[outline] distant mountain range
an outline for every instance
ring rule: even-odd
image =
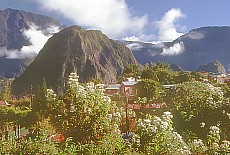
[[[166,42],[158,44],[145,43],[141,42],[124,42],[132,51],[134,55],[139,63],[144,64],[150,61],[157,62],[166,62],[170,64],[176,64],[180,66],[186,70],[196,71],[200,65],[205,64],[212,62],[216,60],[220,61],[225,67],[230,72],[230,26],[225,26],[223,27],[204,27],[192,30],[188,33],[182,36],[171,42]]]
[[[195,29],[171,42],[165,42],[156,44],[139,42],[126,42],[118,43],[110,39],[99,31],[87,31],[78,26],[74,26],[67,28],[58,21],[50,17],[35,14],[23,11],[10,9],[0,11],[0,77],[13,77],[16,75],[22,75],[14,81],[14,89],[19,92],[25,90],[31,85],[37,86],[41,84],[43,77],[47,80],[48,86],[51,86],[57,90],[62,89],[70,72],[77,71],[82,81],[86,81],[92,78],[100,78],[107,82],[113,81],[122,71],[127,64],[145,64],[149,62],[165,62],[172,64],[172,68],[179,71],[186,70],[196,71],[200,66],[218,60],[225,67],[228,72],[230,71],[230,27],[226,26],[222,27],[204,27]],[[54,35],[48,41],[33,62],[34,57],[21,59],[10,59],[4,55],[12,50],[19,50],[26,45],[30,45],[29,40],[23,35],[23,30],[28,30],[34,23],[40,30],[44,30],[51,26],[57,26],[64,30]],[[131,49],[130,51],[127,47]]]
[[[6,57],[7,53],[14,51],[19,50],[24,46],[26,45],[30,45],[30,44],[28,40],[23,34],[23,30],[28,29],[33,25],[36,25],[40,30],[45,29],[51,26],[55,26],[64,27],[59,21],[50,17],[45,16],[32,13],[19,10],[15,10],[9,8],[4,10],[0,10],[0,76],[7,77],[12,77],[19,74],[29,65],[33,58],[19,59],[10,59]]]
[[[29,89],[31,84],[35,88],[37,86],[42,84],[43,79],[45,79],[48,86],[53,88],[56,92],[61,92],[65,85],[68,81],[68,77],[70,73],[76,71],[80,78],[80,82],[86,82],[93,78],[97,79],[100,78],[105,82],[111,82],[116,81],[117,75],[120,75],[124,68],[129,64],[137,64],[136,60],[129,48],[122,44],[120,44],[115,41],[110,39],[100,31],[92,30],[85,30],[79,26],[71,26],[71,27],[64,29],[58,33],[54,34],[48,41],[44,47],[39,53],[32,63],[28,66],[24,73],[13,82],[13,92],[18,93],[23,92]]]

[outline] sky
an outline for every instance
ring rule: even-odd
[[[75,25],[79,25],[87,29],[95,29],[100,30],[108,36],[109,38],[122,40],[139,41],[157,43],[172,41],[193,29],[205,26],[229,26],[230,24],[229,8],[230,4],[230,0],[154,0],[0,0],[0,9],[12,8],[50,16],[59,20],[64,24],[68,26]],[[29,37],[25,31],[25,36],[33,40],[30,35]],[[37,30],[36,26],[31,28],[33,30]]]
[[[156,41],[171,41],[175,39],[179,36],[193,29],[205,26],[226,26],[230,25],[230,19],[229,12],[230,0],[160,0],[0,0],[0,9],[11,8],[28,11],[40,14],[51,16],[58,19],[67,26],[74,25],[79,25],[87,29],[98,29],[100,30],[111,38],[116,39],[138,40],[147,42]]]

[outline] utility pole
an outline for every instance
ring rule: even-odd
[[[30,85],[30,108],[32,108],[32,103],[33,105],[32,101],[33,103],[33,93],[32,95],[33,91],[32,85]]]
[[[129,121],[128,108],[128,95],[126,92],[126,133],[127,137],[129,133]]]

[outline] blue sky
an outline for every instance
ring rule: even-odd
[[[111,38],[118,39],[124,38],[128,40],[153,41],[170,41],[192,29],[198,28],[204,26],[230,26],[230,20],[229,12],[230,0],[153,0],[80,0],[0,0],[0,9],[11,8],[28,11],[45,15],[48,15],[58,19],[66,25],[71,25],[75,24],[80,25],[87,29],[99,29]]]

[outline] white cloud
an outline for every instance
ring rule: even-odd
[[[131,50],[138,50],[144,47],[140,44],[138,43],[132,43],[127,45],[126,46]]]
[[[143,31],[143,29],[147,22],[147,16],[133,16],[130,11],[125,1],[126,0],[97,0],[99,1],[93,0],[32,0],[41,5],[44,9],[58,13],[71,20],[75,24],[92,29],[100,29],[104,33],[110,37],[115,38],[119,37],[123,37],[130,33],[138,33]]]
[[[184,34],[182,33],[177,32],[177,25],[175,23],[178,19],[183,18],[186,16],[180,11],[182,10],[178,9],[172,8],[172,9],[165,13],[165,14],[160,21],[155,21],[154,24],[159,31],[158,34],[158,39],[161,41],[172,41],[177,38]]]
[[[185,49],[184,46],[183,42],[178,42],[180,43],[177,43],[170,47],[169,48],[165,47],[164,46],[163,51],[164,52],[160,53],[160,55],[165,56],[169,56],[178,55],[184,52]]]
[[[160,42],[158,42],[152,41],[156,39],[156,36],[153,34],[141,34],[137,36],[134,35],[123,38],[122,39],[122,40],[129,41],[138,41],[146,43],[150,43],[155,44]]]
[[[140,41],[140,39],[138,37],[134,36],[130,36],[128,37],[122,38],[122,40],[129,41]]]
[[[35,26],[37,25],[32,24],[30,27],[30,29],[23,29],[22,31],[24,36],[30,43],[30,45],[28,46],[23,46],[20,50],[14,49],[7,50],[5,47],[1,47],[0,50],[0,57],[5,57],[9,59],[21,59],[35,56],[43,47],[47,41],[52,35],[54,33],[58,32],[59,30],[59,28],[55,26],[52,26],[44,30],[39,30],[39,27]]]
[[[204,33],[192,31],[193,32],[189,32],[185,37],[187,37],[191,39],[198,40],[205,38],[205,34]]]

